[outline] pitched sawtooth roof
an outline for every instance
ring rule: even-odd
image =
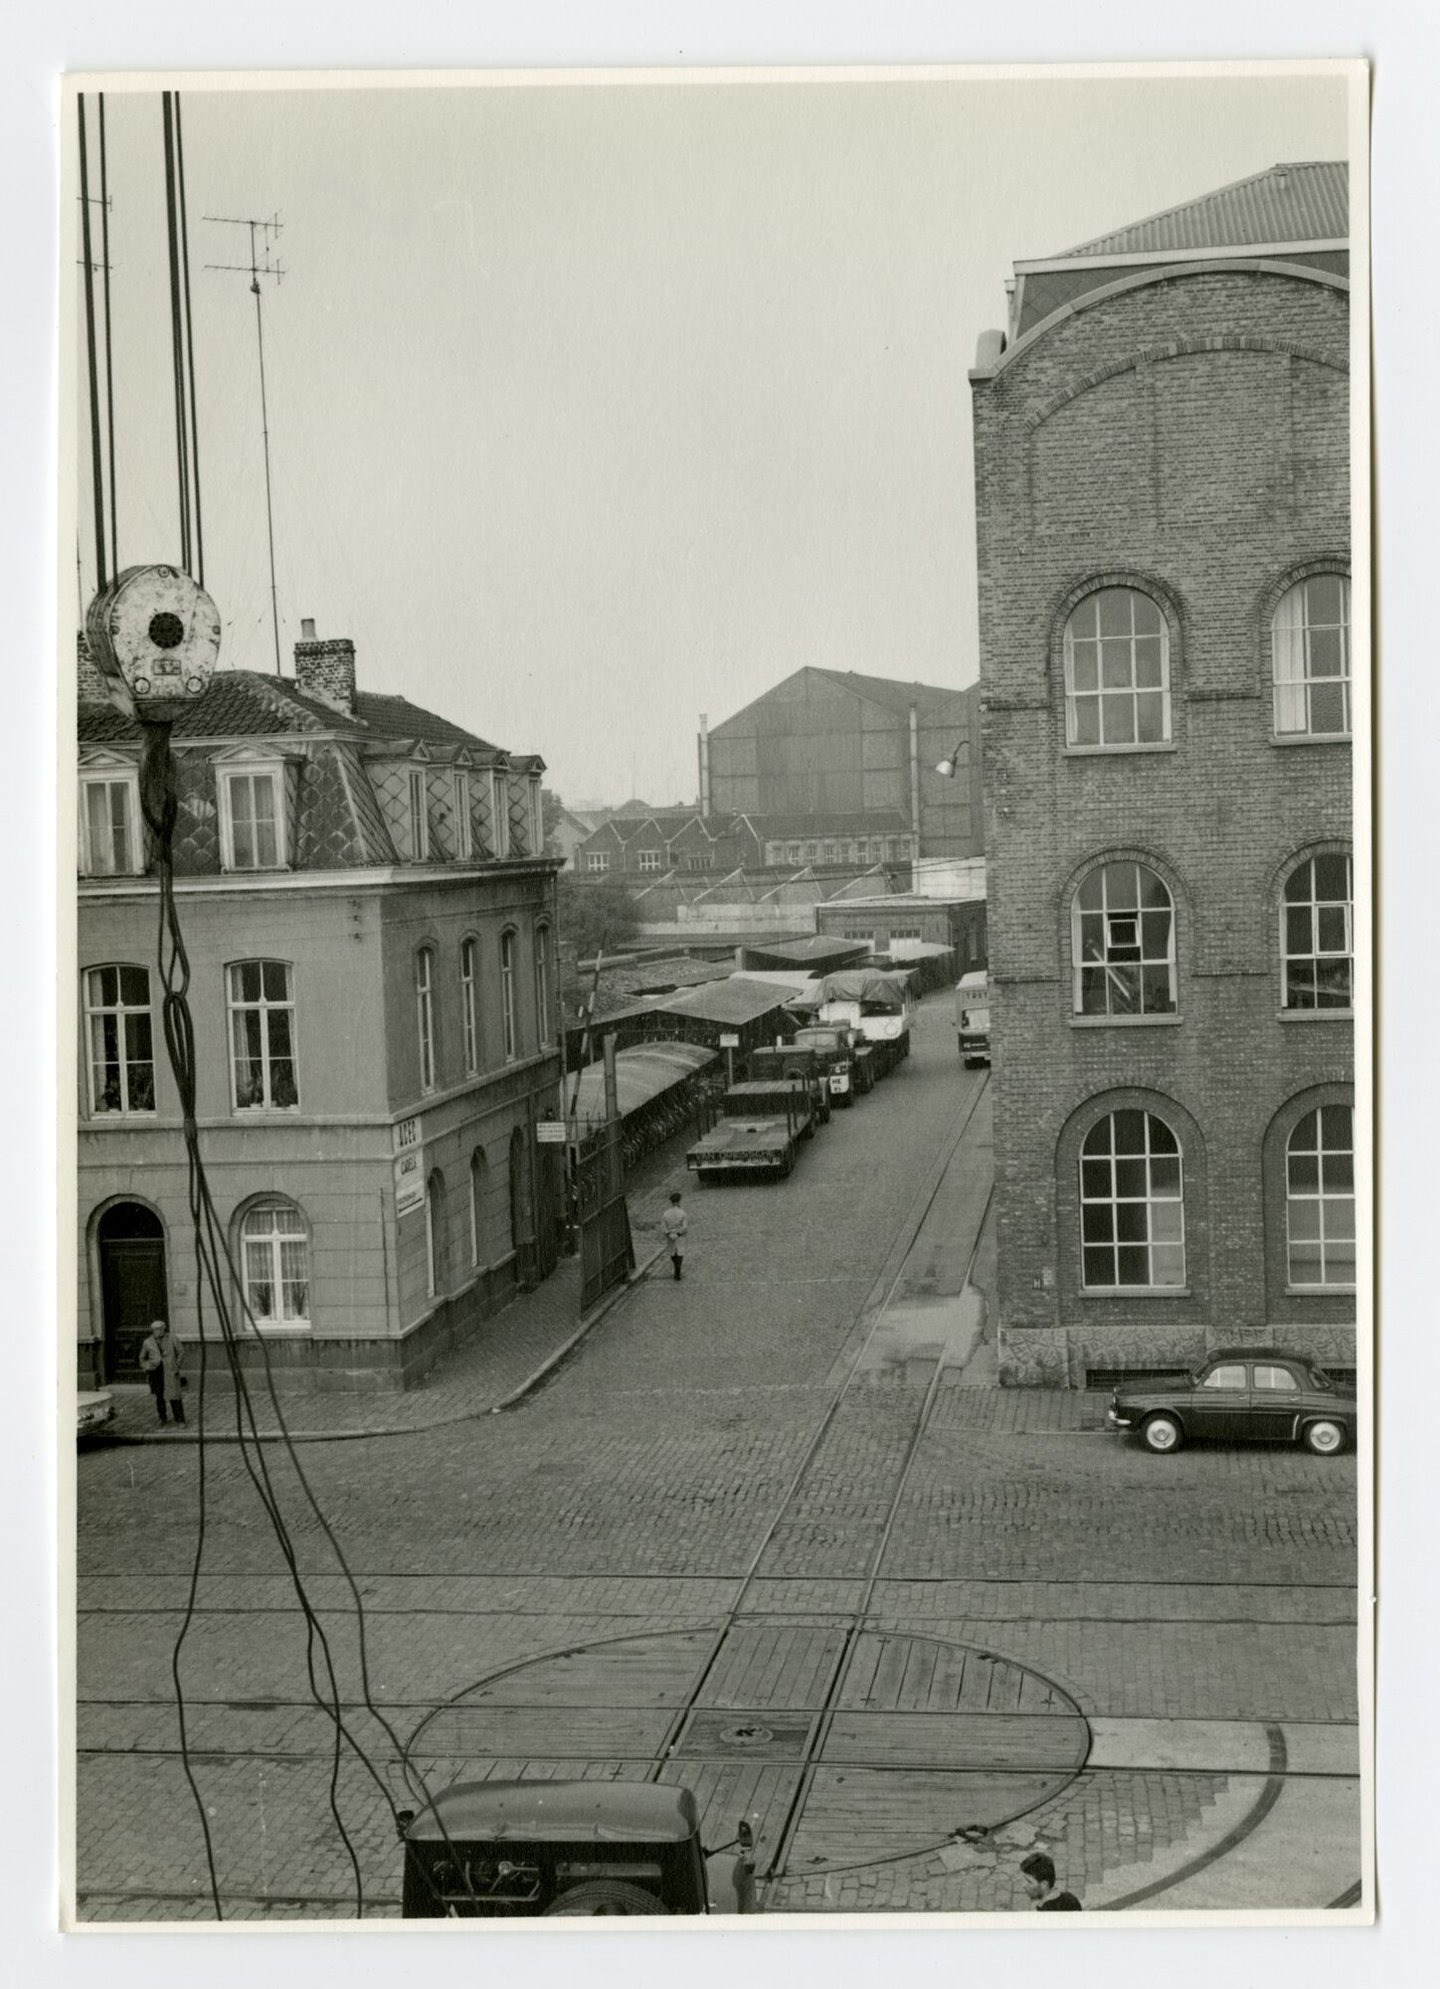
[[[1066,251],[1065,255],[1104,257],[1198,249],[1252,247],[1312,241],[1339,241],[1348,238],[1348,172],[1343,160],[1280,164]]]
[[[816,840],[889,833],[909,833],[911,824],[898,809],[880,809],[863,812],[799,814],[769,814],[748,812],[744,817],[760,839],[788,838]]]

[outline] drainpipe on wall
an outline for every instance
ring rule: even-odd
[[[700,729],[698,738],[700,812],[703,818],[708,819],[711,813],[710,770],[707,713],[700,715]]]
[[[918,738],[918,707],[912,702],[909,709],[910,780],[910,801],[911,831],[914,838],[917,858],[919,854],[920,820],[920,800]]]

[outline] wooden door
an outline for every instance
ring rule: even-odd
[[[138,1350],[154,1319],[168,1317],[164,1238],[101,1237],[101,1261],[104,1322],[103,1379],[107,1382],[134,1382],[143,1379]]]

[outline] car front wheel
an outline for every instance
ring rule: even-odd
[[[1344,1449],[1346,1440],[1343,1426],[1334,1421],[1326,1419],[1307,1424],[1303,1434],[1305,1444],[1311,1452],[1320,1455],[1334,1455]]]
[[[1183,1445],[1183,1432],[1177,1420],[1169,1415],[1152,1415],[1143,1425],[1142,1434],[1145,1444],[1153,1453],[1171,1453]]]

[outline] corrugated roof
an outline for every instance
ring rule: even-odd
[[[743,1023],[784,1006],[784,990],[739,976],[732,977],[673,996],[663,997],[651,1006],[665,1013],[685,1015],[722,1024]]]
[[[1281,164],[1063,252],[1070,256],[1112,256],[1193,249],[1250,247],[1315,240],[1335,240],[1348,238],[1348,170],[1343,160]]]
[[[855,957],[867,950],[868,942],[817,934],[800,940],[755,947],[750,950],[765,957],[785,963],[803,964],[809,962],[821,963],[847,956]]]
[[[634,1112],[666,1090],[688,1078],[715,1060],[718,1053],[702,1046],[680,1042],[666,1042],[619,1050],[616,1057],[617,1095],[622,1117]],[[588,1064],[580,1073],[575,1112],[581,1123],[602,1121],[605,1112],[603,1060]]]

